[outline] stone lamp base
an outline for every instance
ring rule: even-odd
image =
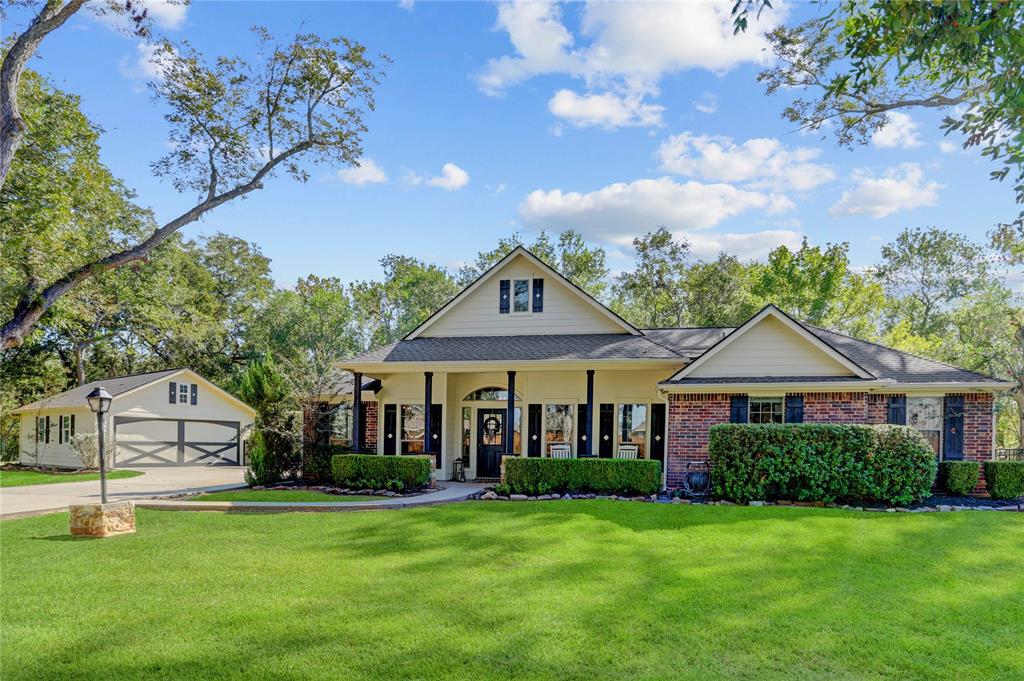
[[[136,532],[135,511],[133,501],[120,501],[100,504],[73,505],[69,507],[70,513],[70,530],[72,535],[100,538]]]

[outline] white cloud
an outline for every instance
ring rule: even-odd
[[[780,245],[785,245],[792,249],[799,249],[803,234],[790,230],[766,230],[749,233],[724,233],[726,234],[682,232],[676,235],[689,241],[692,253],[697,256],[707,258],[716,256],[719,252],[725,252],[738,257],[743,260],[753,260],[764,259],[770,251]]]
[[[939,148],[942,153],[953,153],[957,151],[959,147],[955,144],[951,142],[945,141],[941,141],[937,144]]]
[[[939,191],[944,186],[935,182],[925,182],[922,167],[915,163],[903,163],[896,167],[887,169],[881,177],[875,177],[865,170],[855,170],[852,175],[855,185],[852,189],[845,191],[838,202],[831,207],[829,213],[834,216],[855,215],[868,215],[875,218],[882,218],[899,211],[937,204]]]
[[[127,78],[140,81],[155,81],[163,78],[163,70],[171,58],[171,54],[165,51],[161,45],[147,42],[137,42],[136,47],[136,54],[134,58],[124,57],[121,61],[119,67],[121,74]],[[144,90],[144,84],[140,83],[136,90],[140,91]]]
[[[796,208],[786,196],[742,190],[725,183],[706,184],[695,181],[680,183],[669,177],[656,179],[642,179],[627,183],[615,183],[589,193],[564,192],[560,189],[532,191],[519,205],[519,215],[525,225],[537,229],[560,230],[570,226],[592,239],[627,244],[632,237],[663,225],[674,231],[701,230],[711,228],[726,219],[754,209],[776,214]]]
[[[398,4],[400,8],[411,12],[414,8],[415,4],[415,0],[399,0]]]
[[[447,191],[455,191],[467,185],[470,180],[469,174],[463,169],[453,163],[445,163],[440,176],[426,180],[426,184],[432,186],[441,188]]]
[[[718,108],[718,96],[706,91],[699,99],[693,102],[694,108],[701,113],[710,114],[717,112]]]
[[[361,158],[359,162],[358,166],[354,167],[341,169],[337,171],[338,178],[343,182],[360,186],[368,184],[381,183],[387,182],[387,176],[385,172],[376,162],[369,158]]]
[[[729,137],[697,135],[687,132],[670,137],[661,144],[657,152],[662,169],[676,174],[699,177],[706,180],[749,184],[750,188],[780,191],[792,190],[805,192],[835,178],[835,173],[830,166],[813,162],[821,153],[819,149],[805,147],[787,148],[776,138],[752,138],[738,145]]]
[[[664,107],[643,102],[642,96],[630,93],[621,96],[610,92],[580,95],[568,89],[558,90],[549,102],[549,110],[557,117],[565,119],[577,127],[599,126],[610,130],[620,127],[661,125]]]
[[[921,145],[921,141],[917,134],[918,126],[911,116],[901,112],[893,111],[886,114],[888,121],[885,126],[875,131],[872,136],[873,143],[880,148],[901,148],[906,149],[915,148]]]
[[[133,0],[133,11],[138,12],[144,9],[147,17],[158,27],[165,30],[172,30],[180,28],[187,20],[188,4],[181,0]],[[129,13],[111,11],[106,3],[90,3],[89,7],[93,10],[93,16],[103,23],[114,29],[131,32],[135,29]]]

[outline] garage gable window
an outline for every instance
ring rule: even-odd
[[[187,404],[189,401],[189,384],[181,383],[178,386],[178,403],[183,404]]]

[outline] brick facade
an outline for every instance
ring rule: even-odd
[[[993,454],[993,430],[994,426],[993,405],[993,395],[979,394],[964,394],[964,429],[963,438],[964,460],[983,462],[991,459]],[[979,493],[985,492],[984,469],[982,464],[979,474],[979,482],[974,492]]]
[[[827,393],[803,393],[804,407],[804,423],[861,424],[868,423],[868,402],[866,393],[837,392]]]
[[[668,436],[666,462],[667,488],[672,489],[680,487],[688,462],[708,461],[708,443],[710,427],[716,424],[730,422],[730,394],[670,394],[669,398],[668,413]]]
[[[865,423],[872,424],[884,424],[888,422],[888,395],[872,394],[867,394],[866,417]]]
[[[363,438],[365,446],[365,451],[371,453],[376,453],[378,440],[378,403],[375,401],[363,401],[363,408],[365,417]]]

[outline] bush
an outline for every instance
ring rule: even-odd
[[[392,489],[396,491],[421,487],[429,483],[432,469],[432,457],[425,455],[403,456],[394,456],[351,454],[333,455],[331,467],[334,482],[339,485],[352,488]]]
[[[778,499],[831,502],[843,500],[907,504],[927,496],[935,479],[936,465],[934,455],[927,442],[916,430],[905,426],[881,426],[814,424],[720,424],[710,428],[709,445],[713,490],[716,496],[741,502]]]
[[[507,484],[512,493],[534,495],[555,492],[584,492],[647,495],[657,493],[661,486],[661,462],[650,460],[629,460],[588,458],[574,459],[561,459],[510,457],[505,459],[503,483]]]
[[[333,475],[332,468],[333,456],[351,454],[351,448],[338,445],[326,445],[304,444],[303,451],[301,475],[304,480],[319,483],[331,481]]]
[[[965,495],[973,491],[979,479],[980,463],[972,461],[944,461],[939,464],[939,483],[941,488],[954,495]]]
[[[995,499],[1016,499],[1024,495],[1024,462],[1018,461],[986,461],[984,467],[986,485],[991,497]]]
[[[99,461],[99,445],[97,433],[80,433],[72,435],[69,444],[70,448],[74,451],[80,460],[84,468],[89,469],[94,469],[98,467]],[[116,442],[114,446],[116,449]]]

